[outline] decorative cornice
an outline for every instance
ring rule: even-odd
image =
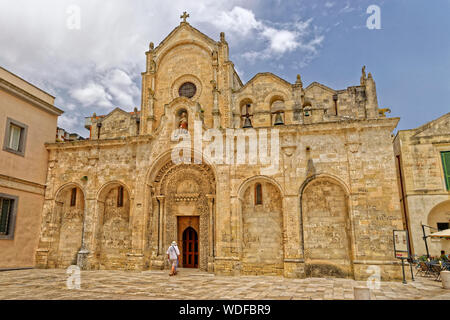
[[[16,96],[29,103],[34,105],[39,108],[51,114],[59,116],[65,112],[56,107],[31,94],[24,90],[14,85],[3,79],[0,79],[0,88]]]
[[[44,195],[45,191],[45,185],[13,177],[1,174],[0,175],[0,186],[7,188],[13,189],[26,192],[42,195]]]

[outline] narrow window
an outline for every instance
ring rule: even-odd
[[[0,235],[8,235],[9,224],[13,206],[13,201],[15,200],[10,199],[0,198]]]
[[[450,190],[450,151],[441,152],[441,154],[444,172],[444,177],[446,184],[447,191],[448,190]]]
[[[260,183],[257,183],[255,186],[255,205],[262,205],[262,187]]]
[[[118,207],[123,207],[123,191],[124,191],[123,187],[119,187],[118,189],[117,206]]]
[[[71,197],[70,206],[73,207],[76,205],[77,188],[72,188],[71,193]]]

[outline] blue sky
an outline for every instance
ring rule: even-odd
[[[25,0],[8,1],[2,0],[0,4],[0,65],[57,96],[56,104],[65,111],[59,122],[60,126],[85,136],[89,133],[83,127],[85,117],[93,113],[106,114],[117,106],[129,111],[140,105],[140,74],[145,68],[145,53],[151,40],[157,45],[180,22],[179,15],[186,10],[191,16],[188,21],[196,28],[218,41],[220,31],[225,31],[230,47],[231,58],[245,83],[258,72],[272,72],[291,82],[295,82],[296,74],[301,74],[304,85],[317,81],[337,90],[358,84],[362,66],[366,65],[376,81],[380,107],[389,107],[392,111],[391,116],[401,117],[398,129],[415,128],[450,111],[450,104],[447,98],[450,94],[450,0],[439,0],[426,2],[417,0],[353,1],[332,0],[314,1],[237,0],[219,1],[172,1],[168,3],[157,1],[43,0],[39,1]],[[381,30],[370,30],[366,27],[367,9],[371,5],[378,5],[381,10]],[[71,4],[80,8],[80,29],[74,30],[66,28]]]

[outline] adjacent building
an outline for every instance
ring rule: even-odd
[[[39,229],[44,199],[47,170],[48,154],[44,144],[48,142],[54,142],[58,116],[62,114],[61,110],[54,106],[54,97],[6,70],[0,67],[0,141],[1,145],[0,154],[0,269],[11,268],[25,268],[34,266],[34,260],[39,238]]]
[[[450,240],[445,240],[426,238],[426,244],[423,238],[433,232],[450,228],[450,112],[439,118],[415,129],[399,131],[394,140],[394,148],[396,159],[398,181],[400,193],[400,201],[404,224],[404,228],[409,232],[411,248],[414,254],[419,255],[427,254],[427,245],[430,256],[440,256],[441,249],[450,253]]]

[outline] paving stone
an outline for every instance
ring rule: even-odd
[[[66,287],[67,276],[64,270],[48,270],[35,269],[0,272],[0,300],[23,299],[56,300],[103,299],[107,300],[150,299],[154,300],[165,299],[182,299],[203,300],[218,299],[222,300],[235,299],[252,300],[256,299],[297,300],[354,300],[354,286],[364,286],[366,282],[360,282],[350,279],[317,278],[311,279],[289,279],[281,277],[256,276],[246,277],[218,276],[197,270],[181,269],[179,275],[169,278],[165,272],[151,271],[141,272],[111,271],[81,271],[81,290],[71,290]],[[372,291],[372,299],[376,300],[387,299],[429,299],[450,300],[450,291],[442,289],[441,283],[428,278],[419,277],[415,282],[409,281],[406,285],[399,282],[383,282],[380,288]]]

